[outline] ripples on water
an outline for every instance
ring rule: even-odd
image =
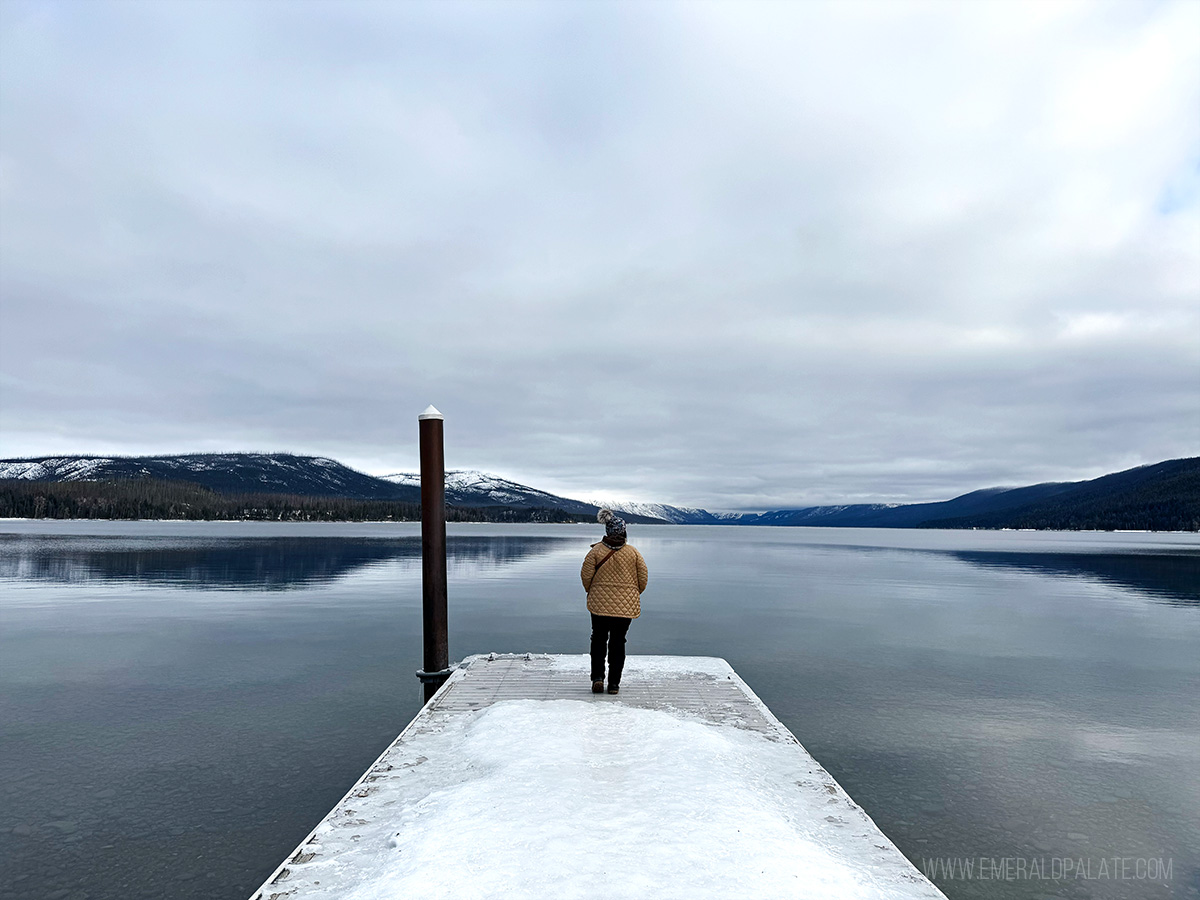
[[[637,526],[631,534],[652,568],[643,616],[630,631],[630,652],[724,656],[919,868],[927,859],[1017,859],[1047,867],[1081,860],[1097,874],[1102,859],[1170,859],[1171,879],[936,880],[951,898],[1085,898],[1200,897],[1200,542],[1195,536],[1034,534]],[[0,898],[240,897],[248,894],[336,801],[420,707],[420,566],[418,530],[412,526],[292,526],[156,523],[2,523],[0,555]],[[493,651],[585,652],[588,627],[577,570],[595,529],[562,526],[450,527],[451,655]]]

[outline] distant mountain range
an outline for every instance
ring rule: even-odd
[[[446,500],[448,504],[470,507],[491,506],[505,506],[519,509],[536,508],[551,508],[579,514],[595,515],[598,509],[594,506],[584,502],[561,497],[496,476],[472,470],[452,470],[447,472],[445,482]],[[419,501],[420,491],[420,473],[397,473],[381,476],[383,480],[412,493]]]
[[[76,456],[0,460],[0,478],[54,482],[124,480],[145,478],[195,483],[219,493],[259,493],[352,498],[363,500],[396,500],[419,502],[419,490],[404,488],[349,468],[332,459],[282,454],[227,453],[223,454],[194,454],[151,457],[104,457]]]
[[[946,501],[919,504],[826,506],[772,511],[744,520],[742,524],[871,527],[980,528],[1019,528],[1065,530],[1200,530],[1200,458],[1187,458],[1148,465],[1086,481],[1041,484],[1014,488],[992,488],[971,492]]]
[[[600,505],[608,505],[633,523],[711,524],[841,527],[1026,528],[1069,529],[1200,530],[1200,458],[1187,458],[1135,468],[1093,480],[978,490],[946,501],[916,504],[860,504],[771,510],[763,513],[713,513],[702,509],[656,504],[588,501],[566,498],[478,471],[452,470],[446,476],[447,503],[461,507],[557,510],[579,516],[594,515]],[[283,454],[230,453],[150,457],[53,457],[0,460],[0,479],[53,482],[147,479],[192,483],[223,494],[280,494],[365,500],[420,501],[419,475],[404,472],[375,478],[330,459]]]

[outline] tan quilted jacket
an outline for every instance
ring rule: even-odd
[[[626,544],[616,551],[601,542],[593,545],[584,561],[581,572],[582,583],[587,593],[587,607],[590,612],[599,615],[635,618],[640,617],[640,593],[645,590],[648,580],[648,570],[643,557],[633,546]],[[597,563],[605,559],[611,551],[614,555],[597,570]]]

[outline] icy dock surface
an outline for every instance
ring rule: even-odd
[[[345,797],[258,890],[252,900],[527,897],[582,898],[804,898],[810,900],[945,898],[905,858],[722,659],[696,657],[628,657],[620,695],[591,695],[587,656],[488,656],[469,657]]]

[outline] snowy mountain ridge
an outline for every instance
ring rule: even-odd
[[[734,522],[742,516],[736,513],[714,514],[702,509],[659,504],[616,500],[574,499],[559,496],[488,473],[476,470],[447,470],[445,488],[448,502],[461,505],[480,505],[481,501],[517,507],[536,506],[551,507],[582,514],[592,514],[602,507],[610,508],[634,522],[655,521],[674,524],[711,524],[721,522]],[[379,477],[396,484],[420,489],[419,473],[394,473]]]
[[[585,500],[577,500],[551,493],[475,469],[447,469],[446,474],[446,503],[464,506],[483,506],[487,505],[514,506],[519,509],[541,506],[587,516],[595,515],[601,505]],[[413,472],[399,472],[378,477],[397,485],[421,489],[421,475]],[[620,511],[628,513],[635,522],[665,521],[673,521],[654,513],[631,509],[627,511],[623,505]]]
[[[525,500],[532,496],[543,497],[552,500],[562,499],[548,493],[496,476],[476,470],[448,470],[445,474],[445,487],[448,494],[474,493],[492,499],[498,504],[507,505]],[[395,484],[419,488],[421,483],[419,473],[395,473],[377,477]]]
[[[220,493],[264,493],[346,497],[358,499],[385,499],[414,500],[418,493],[351,469],[332,459],[284,454],[242,453],[215,453],[137,457],[52,457],[0,460],[0,479],[56,482],[115,480],[146,478],[196,483]]]
[[[94,480],[96,472],[106,464],[114,461],[109,458],[92,458],[63,457],[32,460],[8,460],[0,461],[0,479],[43,480],[59,480],[63,481],[86,480]]]
[[[595,499],[588,501],[596,506],[608,508],[618,513],[657,519],[673,524],[735,524],[747,515],[742,513],[712,513],[704,509],[643,502],[624,501],[612,499]]]

